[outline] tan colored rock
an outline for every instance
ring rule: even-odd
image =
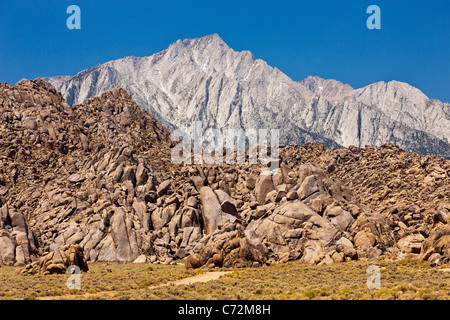
[[[207,234],[209,234],[216,230],[219,224],[226,220],[231,221],[235,221],[236,217],[222,211],[222,208],[219,200],[213,190],[209,187],[204,186],[200,190],[200,198],[202,206],[201,212],[202,214],[203,220],[205,223],[205,230]]]
[[[358,258],[372,258],[388,253],[417,254],[419,240],[411,239],[411,235],[423,235],[422,257],[434,265],[447,262],[446,235],[436,236],[449,223],[450,161],[440,158],[407,153],[394,145],[328,150],[314,142],[299,146],[291,143],[280,148],[280,169],[272,175],[262,176],[259,165],[239,164],[177,166],[170,160],[173,143],[168,132],[152,115],[140,108],[123,89],[110,90],[71,108],[51,85],[41,79],[21,81],[14,86],[0,84],[0,195],[0,255],[8,264],[23,265],[38,257],[39,252],[57,251],[64,245],[77,244],[82,248],[88,261],[133,261],[142,254],[154,257],[163,264],[176,256],[182,258],[198,253],[205,248],[201,263],[212,266],[220,265],[218,257],[222,255],[222,266],[255,266],[263,263],[252,257],[246,243],[219,226],[230,220],[240,221],[246,240],[264,243],[271,251],[273,261],[287,261],[302,258],[305,241],[317,241],[323,246],[324,255],[320,263],[338,262]],[[208,185],[213,194],[212,200],[201,199],[200,190]],[[55,257],[50,265],[51,272],[63,269],[62,260]],[[209,219],[213,227],[206,233]]]
[[[423,242],[426,238],[421,234],[413,234],[402,238],[398,241],[396,245],[399,249],[402,254],[419,254],[421,250]]]
[[[423,260],[427,260],[435,265],[443,264],[450,261],[450,225],[446,225],[446,226],[440,229],[436,230],[424,241],[418,258]]]
[[[166,194],[168,190],[169,190],[171,185],[171,181],[169,180],[165,180],[159,185],[156,191],[157,195],[160,197],[165,194]]]
[[[301,260],[307,263],[312,264],[318,264],[325,256],[325,255],[322,243],[318,241],[311,241],[311,240],[306,242],[303,246],[303,254]]]
[[[197,255],[191,255],[187,257],[185,261],[185,265],[186,269],[195,268],[200,268],[201,266],[200,260],[199,259]]]
[[[233,200],[225,191],[218,189],[213,191],[216,195],[218,199],[221,206],[221,210],[226,213],[230,214],[237,217],[238,215],[237,209]]]
[[[236,268],[249,267],[257,265],[262,266],[268,259],[268,250],[259,240],[249,233],[244,233],[243,227],[238,222],[227,222],[221,224],[219,228],[210,236],[204,246],[198,254],[191,254],[186,260],[186,268],[211,267],[232,267]]]
[[[343,208],[339,206],[335,206],[325,211],[324,216],[341,231],[346,231],[349,227],[354,221],[354,220],[351,214],[343,209]]]
[[[32,263],[25,267],[22,272],[32,273],[33,274],[37,273],[46,274],[61,273],[65,273],[69,266],[77,266],[81,269],[79,270],[84,272],[88,271],[88,266],[84,257],[83,252],[80,246],[76,245],[65,245],[58,250],[44,254],[39,260],[38,264]]]
[[[255,188],[254,190],[256,198],[259,204],[261,205],[265,204],[265,202],[267,194],[275,189],[272,179],[272,176],[268,174],[261,174],[258,178],[256,182]]]

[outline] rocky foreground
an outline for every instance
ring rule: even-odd
[[[87,270],[86,261],[144,261],[170,263],[175,259],[186,259],[186,267],[248,267],[299,259],[312,264],[326,264],[385,256],[391,259],[416,258],[438,265],[450,261],[450,161],[440,158],[407,153],[390,144],[377,148],[370,147],[329,150],[315,144],[280,146],[280,171],[270,176],[260,166],[245,164],[221,165],[176,165],[171,162],[171,149],[174,145],[167,130],[151,115],[137,106],[128,93],[121,89],[113,89],[71,108],[50,84],[41,79],[20,81],[14,86],[0,83],[0,263],[27,266],[26,272],[64,272],[68,265],[75,263]]]

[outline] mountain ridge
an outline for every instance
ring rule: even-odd
[[[231,128],[279,128],[282,142],[287,143],[292,141],[301,144],[311,140],[331,148],[371,145],[378,146],[384,143],[394,143],[408,151],[450,157],[450,105],[435,99],[430,99],[418,89],[399,81],[379,82],[357,89],[338,81],[311,77],[299,82],[294,81],[278,69],[270,66],[263,60],[255,58],[250,51],[235,51],[228,46],[217,33],[200,38],[178,40],[162,51],[147,57],[127,57],[107,62],[82,71],[73,77],[44,78],[54,85],[71,105],[83,102],[86,98],[97,95],[113,87],[121,87],[129,92],[138,105],[149,111],[162,123],[171,130],[181,128],[188,131],[194,121],[201,121],[204,128],[213,127],[220,129]],[[326,86],[324,90],[317,89]]]

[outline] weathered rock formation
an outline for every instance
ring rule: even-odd
[[[257,267],[265,264],[268,260],[268,249],[260,242],[259,237],[251,236],[249,231],[245,229],[242,225],[236,222],[223,221],[213,233],[201,239],[197,246],[193,251],[194,253],[188,256],[186,260],[186,267],[190,268],[207,267],[205,268],[216,267],[232,267],[236,268],[243,267]],[[195,249],[202,248],[199,250]]]
[[[30,230],[28,226],[28,223],[24,215],[19,211],[5,204],[0,209],[0,263],[9,264],[13,264],[18,266],[22,266],[36,257],[37,252],[34,235]]]
[[[392,145],[373,147],[329,150],[320,145],[309,143],[299,147],[293,144],[280,146],[280,170],[270,175],[257,164],[174,165],[170,157],[173,143],[167,130],[151,115],[137,106],[128,93],[121,89],[113,89],[71,108],[51,85],[41,79],[21,81],[14,86],[0,84],[0,263],[24,265],[39,257],[42,262],[38,272],[59,272],[66,266],[63,252],[71,246],[77,246],[87,262],[102,261],[147,261],[167,263],[185,258],[187,267],[215,266],[236,267],[254,266],[297,259],[310,263],[332,263],[385,256],[395,259],[418,257],[437,264],[449,261],[446,233],[449,221],[450,162],[442,158],[407,153]]]
[[[63,246],[59,250],[46,253],[40,257],[40,259],[29,264],[22,270],[22,273],[35,274],[39,273],[42,274],[56,274],[66,273],[69,267],[74,266],[78,267],[80,272],[87,272],[89,269],[81,248],[79,245],[72,245],[68,244]]]

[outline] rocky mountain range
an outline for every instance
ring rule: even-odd
[[[441,264],[450,261],[450,161],[443,158],[408,153],[393,144],[330,150],[314,143],[280,145],[279,170],[271,176],[257,164],[223,164],[175,165],[171,160],[171,149],[174,145],[169,132],[153,115],[141,108],[124,89],[113,88],[71,107],[54,87],[42,79],[20,81],[14,86],[0,83],[0,263],[26,266],[23,272],[34,273],[64,272],[69,264],[78,263],[81,270],[87,270],[86,261],[145,261],[174,264],[174,259],[185,259],[186,267],[249,267],[295,260],[316,264],[326,264],[384,256],[389,259],[418,258],[434,264]]]
[[[204,128],[281,129],[280,135],[283,143],[294,142],[300,144],[310,141],[322,144],[329,148],[354,146],[362,148],[366,145],[377,146],[390,142],[408,151],[425,155],[430,154],[450,158],[450,104],[430,99],[419,90],[406,83],[396,81],[375,83],[357,90],[339,81],[310,77],[300,82],[294,81],[279,70],[256,58],[248,51],[237,52],[230,48],[216,33],[202,38],[179,40],[160,52],[147,57],[128,57],[108,62],[80,72],[74,76],[60,76],[45,78],[58,90],[70,105],[81,103],[88,98],[99,95],[108,90],[116,87],[126,89],[139,106],[147,110],[169,129],[182,128],[189,131],[194,121],[201,121]]]

